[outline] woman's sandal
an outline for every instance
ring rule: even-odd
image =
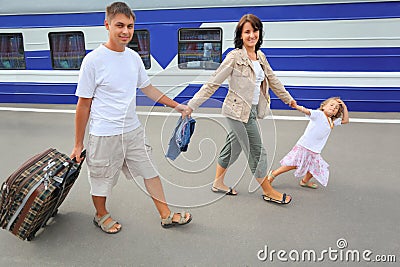
[[[286,194],[287,193],[283,193],[282,200],[279,200],[268,196],[263,194],[262,197],[264,201],[271,202],[278,204],[289,204],[291,202],[292,198],[291,196]],[[290,196],[290,198],[288,202],[286,202],[287,196]]]
[[[175,213],[171,212],[169,216],[167,218],[163,219],[161,219],[161,226],[164,228],[169,228],[175,226],[179,226],[187,224],[192,220],[192,215],[189,213],[185,212],[179,213]],[[173,220],[174,214],[179,214],[180,216],[180,218],[178,222],[174,222]],[[189,216],[186,220],[186,214],[189,214]]]
[[[109,217],[110,219],[111,215],[109,213],[105,215],[99,218],[98,219],[97,215],[94,216],[93,223],[97,226],[104,232],[108,234],[115,234],[121,231],[122,227],[122,226],[119,228],[115,228],[118,230],[114,231],[110,230],[117,224],[120,224],[116,221],[112,220],[108,223],[106,225],[105,222]]]
[[[273,184],[271,183],[275,180],[276,176],[272,174],[272,171],[270,171],[267,176],[267,179],[270,184]]]
[[[227,195],[235,196],[239,193],[235,192],[237,191],[233,192],[234,189],[231,187],[230,186],[228,191],[212,186],[211,191],[215,193],[221,193]]]
[[[302,179],[299,184],[300,184],[300,186],[309,188],[313,189],[317,189],[318,187],[319,186],[315,183],[311,182],[307,182],[307,183],[302,180],[304,179]]]

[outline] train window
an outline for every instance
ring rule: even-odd
[[[22,33],[0,33],[0,69],[25,69],[26,67]]]
[[[52,63],[53,69],[63,69],[76,70],[80,68],[83,59],[86,53],[85,49],[84,36],[82,32],[53,32],[49,33],[50,47]]]
[[[178,33],[178,67],[184,69],[216,69],[222,61],[222,28],[187,28],[185,29],[180,29]]]
[[[150,51],[150,38],[149,31],[147,30],[134,30],[134,35],[131,41],[128,45],[128,47],[136,51],[140,56],[144,64],[146,70],[151,68]]]

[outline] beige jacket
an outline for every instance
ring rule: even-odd
[[[194,110],[196,109],[210,97],[211,97],[224,81],[228,78],[229,89],[222,106],[222,114],[229,118],[247,123],[250,113],[255,85],[256,77],[252,62],[248,57],[245,48],[240,49],[235,49],[228,53],[225,59],[218,68],[212,75],[209,80],[205,83],[189,102],[188,106]],[[294,99],[275,75],[265,56],[261,51],[257,51],[258,60],[265,73],[265,78],[261,85],[261,90],[258,107],[258,118],[264,118],[267,114],[267,110],[270,104],[270,98],[268,88],[270,88],[284,103],[288,104]]]

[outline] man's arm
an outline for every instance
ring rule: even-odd
[[[147,86],[141,89],[144,94],[154,101],[172,108],[181,113],[183,118],[187,116],[190,112],[189,107],[185,105],[181,104],[178,103],[167,96],[157,89],[157,88],[150,84],[150,85]]]
[[[85,134],[86,126],[89,119],[92,100],[92,98],[83,98],[79,97],[76,109],[75,122],[75,143],[74,148],[70,156],[73,160],[73,158],[76,158],[78,164],[81,160],[80,156],[84,146],[83,142]]]

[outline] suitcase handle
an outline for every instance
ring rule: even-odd
[[[67,161],[55,170],[53,178],[58,172],[62,171],[65,167],[69,167],[65,173],[63,179],[62,177],[61,188],[59,193],[59,197],[57,200],[55,205],[52,210],[47,216],[47,217],[43,222],[41,226],[42,227],[46,224],[50,217],[55,213],[65,188],[66,179],[74,164],[70,164],[72,163],[76,163],[76,158],[73,159],[68,161]],[[78,167],[78,171],[79,171],[86,157],[86,150],[82,150],[80,157],[83,158]]]
[[[64,168],[69,167],[68,171],[66,172],[65,176],[66,178],[66,174],[67,176],[69,172],[72,167],[71,161],[67,161],[65,162],[55,170],[54,171],[52,174],[53,178],[55,176],[63,170]],[[81,153],[80,157],[83,158],[79,165],[79,169],[82,166],[83,162],[86,157],[86,150],[83,150]],[[72,159],[73,164],[74,163],[78,162],[77,161],[76,158]]]
[[[81,153],[80,158],[83,158],[80,164],[81,166],[83,162],[86,157],[86,150],[83,150]],[[75,158],[71,160],[75,161],[73,162],[76,162],[76,158]]]

